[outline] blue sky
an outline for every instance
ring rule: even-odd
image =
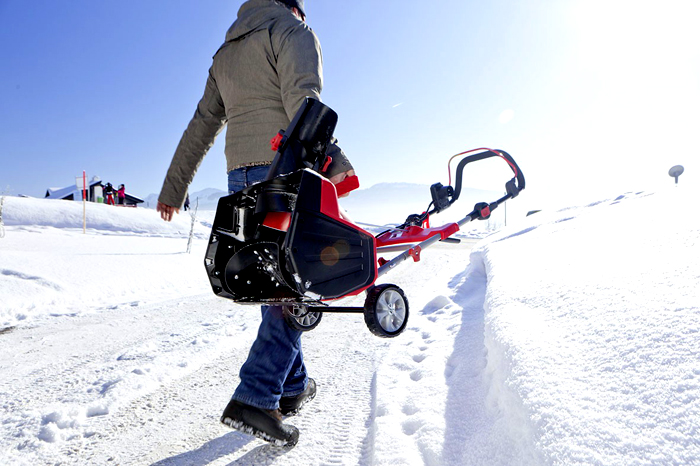
[[[324,101],[340,114],[336,134],[365,187],[381,182],[447,183],[446,161],[457,152],[483,146],[505,149],[521,164],[529,185],[520,202],[523,209],[667,186],[674,182],[666,173],[673,164],[687,167],[680,183],[698,180],[700,150],[696,141],[700,120],[700,36],[694,23],[700,11],[696,1],[566,0],[490,1],[306,0],[307,21],[320,38],[324,54]],[[158,191],[175,148],[201,96],[211,59],[242,2],[227,0],[114,0],[99,1],[0,0],[0,191],[42,197],[47,187],[66,186],[85,170],[142,197]],[[191,190],[226,187],[222,136],[195,177]],[[508,174],[504,167],[488,162],[467,174],[467,185],[500,190]]]

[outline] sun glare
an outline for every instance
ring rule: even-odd
[[[499,121],[501,124],[505,124],[511,121],[514,117],[515,112],[511,109],[506,109],[501,113],[499,117]]]

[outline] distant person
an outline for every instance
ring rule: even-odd
[[[124,184],[121,184],[117,192],[118,202],[119,205],[125,205],[125,188]]]
[[[227,163],[229,192],[233,193],[265,179],[275,154],[270,148],[270,140],[279,130],[287,127],[307,97],[319,100],[322,87],[322,62],[321,49],[315,33],[306,25],[303,0],[248,0],[241,6],[237,19],[227,32],[225,41],[213,58],[203,96],[176,150],[159,196],[157,209],[164,221],[170,221],[185,201],[188,188],[200,163],[222,129],[227,124],[225,153]],[[262,306],[262,318],[257,337],[240,372],[240,382],[221,417],[221,423],[279,445],[295,445],[300,434],[296,427],[283,423],[282,416],[294,414],[316,394],[316,382],[307,376],[301,348],[301,332],[286,325],[281,306]],[[328,151],[332,161],[324,173],[334,184],[354,174],[351,164],[337,145],[330,144]]]
[[[184,211],[187,211],[189,209],[190,205],[190,201],[189,194],[187,194],[184,205]]]
[[[108,182],[104,187],[105,201],[106,204],[111,205],[115,205],[114,196],[114,189],[111,183]]]

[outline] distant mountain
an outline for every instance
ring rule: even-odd
[[[228,191],[226,191],[214,188],[207,188],[190,194],[190,199],[191,207],[194,208],[198,201],[198,210],[216,210],[220,197],[228,195]]]
[[[149,208],[155,209],[157,204],[157,202],[158,194],[152,193],[142,199],[144,199],[144,203],[139,206]]]

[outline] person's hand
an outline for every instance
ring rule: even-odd
[[[171,221],[174,213],[179,213],[179,208],[172,207],[162,203],[159,201],[157,204],[157,212],[159,212],[161,217],[164,221]]]
[[[330,178],[328,179],[335,185],[336,185],[344,180],[348,177],[356,175],[354,169],[351,169],[351,170],[337,174]],[[350,193],[346,193],[338,197],[347,197]]]

